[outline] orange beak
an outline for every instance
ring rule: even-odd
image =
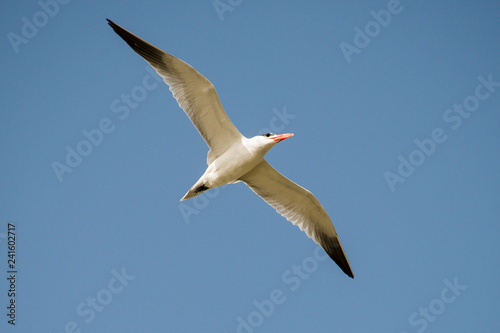
[[[276,136],[272,138],[273,140],[279,142],[288,138],[292,137],[295,134],[289,133],[284,133],[286,134],[281,134]]]

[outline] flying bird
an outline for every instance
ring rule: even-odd
[[[291,133],[282,134],[266,133],[250,138],[243,136],[233,124],[225,112],[214,87],[210,81],[185,62],[165,52],[126,30],[108,19],[108,23],[119,36],[136,52],[145,59],[162,78],[167,85],[180,106],[189,118],[209,147],[206,171],[184,196],[180,201],[192,198],[210,189],[241,181],[289,221],[298,227],[323,248],[348,277],[353,278],[353,273],[336,231],[327,213],[313,194],[309,191],[286,178],[272,167],[264,158],[265,154],[279,142],[291,137]]]

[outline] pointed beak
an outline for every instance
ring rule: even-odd
[[[274,141],[279,142],[288,138],[292,137],[295,134],[289,133],[284,133],[286,134],[282,134],[272,137],[272,138]]]

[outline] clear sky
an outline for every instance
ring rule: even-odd
[[[499,151],[500,93],[500,4],[496,1],[242,1],[89,1],[45,0],[25,2],[5,1],[0,5],[1,37],[0,172],[0,332],[407,332],[497,332],[500,327],[500,199]],[[231,120],[248,137],[268,130],[296,134],[267,153],[267,160],[285,175],[314,193],[332,218],[356,277],[350,280],[304,233],[288,222],[241,183],[212,190],[192,201],[178,202],[205,170],[207,147],[164,85],[139,56],[107,26],[107,17],[164,50],[188,62],[213,83]],[[7,228],[15,225],[15,297],[9,297]],[[15,301],[15,326],[8,324],[11,300]]]

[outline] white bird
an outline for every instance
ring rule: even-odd
[[[146,60],[163,79],[179,104],[208,145],[207,170],[189,190],[181,200],[192,198],[207,190],[228,184],[243,181],[254,192],[261,197],[280,214],[303,231],[326,251],[326,252],[349,277],[353,278],[352,271],[335,229],[327,213],[313,194],[280,174],[264,159],[264,155],[279,142],[294,135],[267,133],[250,138],[243,136],[230,121],[222,106],[215,89],[211,82],[186,63],[154,46],[109,20],[106,20],[115,32],[136,52]]]

